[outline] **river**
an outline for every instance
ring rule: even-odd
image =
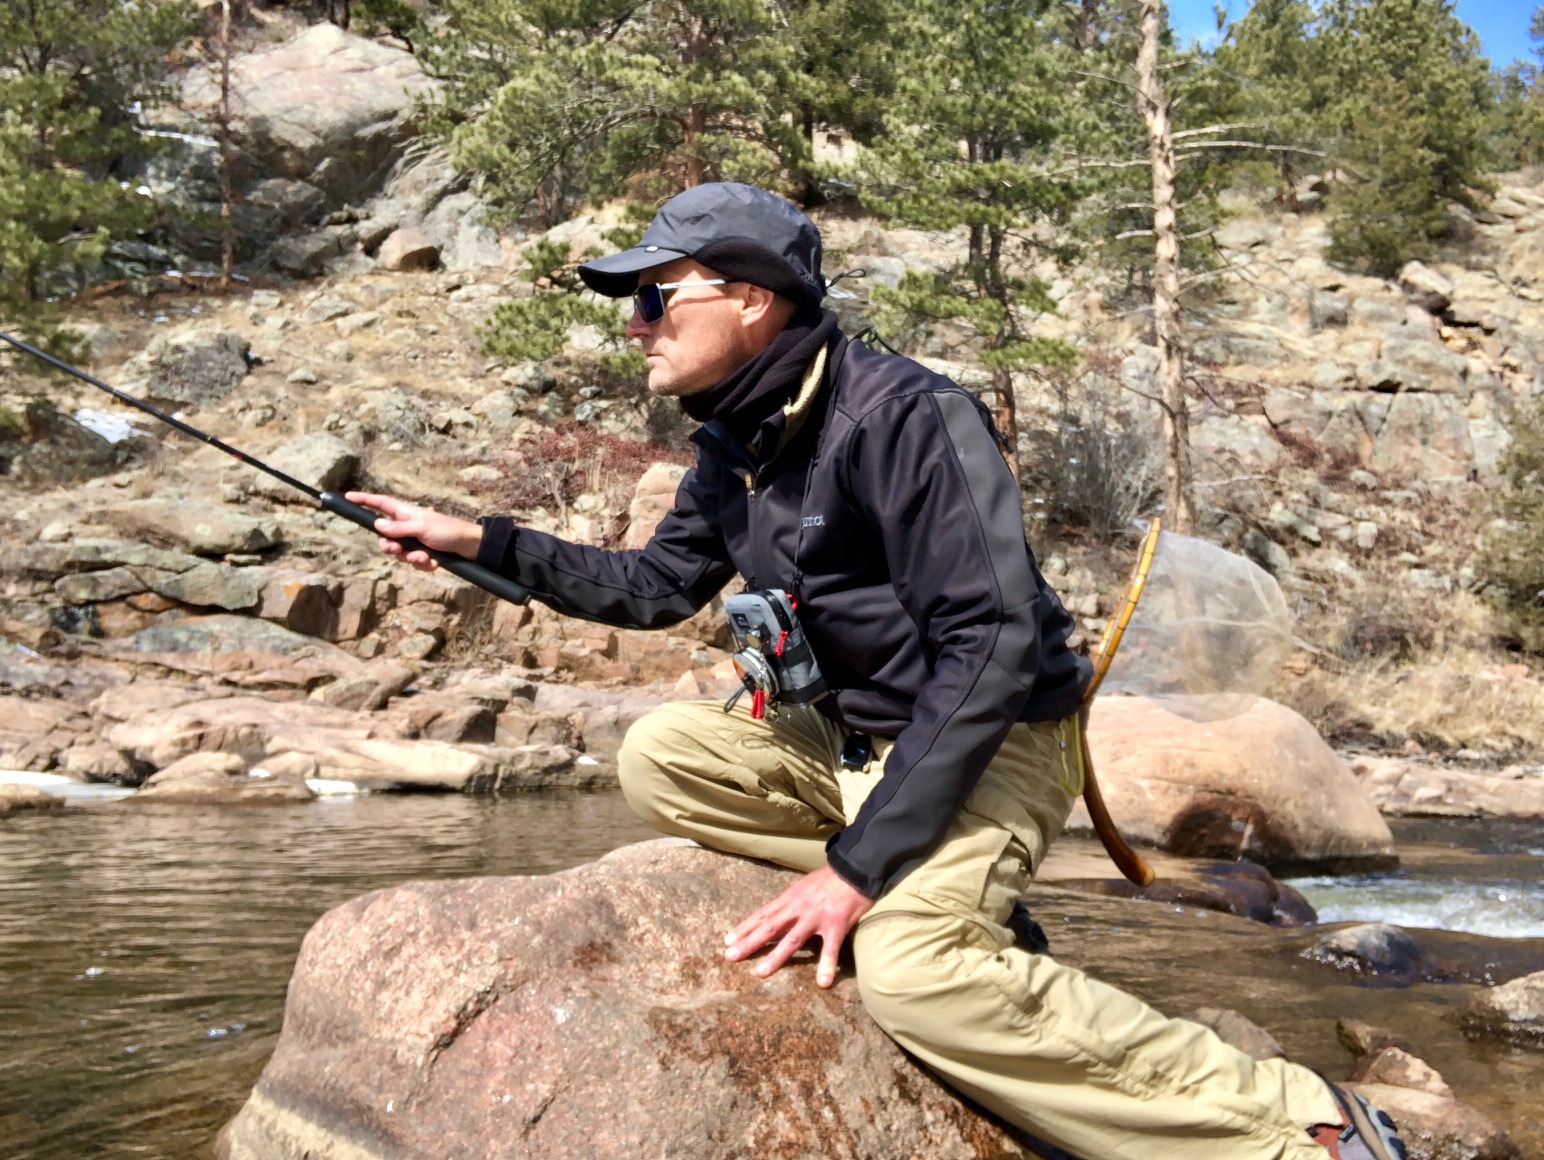
[[[651,836],[614,792],[536,793],[496,799],[419,795],[341,796],[304,805],[261,808],[211,808],[83,803],[61,812],[19,815],[0,821],[0,1154],[13,1160],[77,1160],[89,1156],[179,1160],[206,1156],[213,1135],[241,1104],[272,1049],[280,1028],[285,988],[300,941],[318,915],[346,898],[413,878],[546,873],[582,862],[624,843]],[[1389,918],[1409,925],[1488,924],[1498,933],[1544,936],[1544,892],[1538,871],[1544,828],[1475,823],[1407,823],[1397,828],[1408,864],[1402,873],[1347,880],[1308,880],[1304,891],[1338,918]],[[1534,1057],[1507,1052],[1501,1068],[1529,1070]]]

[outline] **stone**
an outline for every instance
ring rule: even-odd
[[[218,607],[232,612],[255,608],[259,603],[265,580],[263,569],[234,567],[227,565],[204,562],[183,573],[170,575],[155,581],[153,587],[159,595],[180,603],[200,607]]]
[[[286,442],[264,456],[264,460],[276,469],[310,486],[323,491],[343,491],[352,479],[359,466],[359,455],[338,437],[328,432],[314,432]],[[245,482],[250,491],[283,501],[310,502],[305,496],[272,477],[254,470],[248,473]]]
[[[1378,357],[1355,368],[1359,385],[1369,390],[1450,393],[1464,393],[1468,370],[1468,360],[1437,341],[1433,335],[1417,333],[1408,326],[1385,334]]]
[[[1454,287],[1452,280],[1418,261],[1410,261],[1398,273],[1398,284],[1410,300],[1431,314],[1441,314],[1448,309],[1453,297]]]
[[[1146,887],[1139,887],[1124,878],[1098,879],[1062,879],[1057,885],[1107,897],[1123,897],[1231,914],[1274,926],[1302,926],[1317,923],[1317,913],[1296,889],[1278,880],[1262,867],[1249,862],[1229,862],[1169,872]]]
[[[1454,1094],[1451,1088],[1437,1071],[1424,1061],[1402,1048],[1390,1045],[1373,1054],[1361,1057],[1349,1078],[1354,1083],[1374,1083],[1423,1091],[1442,1098],[1453,1099]]]
[[[337,619],[341,585],[329,577],[313,573],[285,575],[269,579],[262,590],[257,610],[257,616],[284,626],[294,632],[315,637],[330,637]]]
[[[323,292],[315,296],[307,303],[299,316],[299,321],[305,324],[312,325],[328,322],[362,310],[360,306],[352,301],[334,292]]]
[[[364,330],[378,326],[383,320],[383,316],[376,311],[360,311],[343,317],[335,321],[334,328],[341,337],[348,338]]]
[[[301,366],[286,376],[286,382],[293,385],[314,385],[320,381],[318,373],[309,366]]]
[[[434,633],[420,632],[406,635],[397,643],[396,650],[398,655],[408,660],[425,660],[438,650],[442,642],[441,638]]]
[[[416,98],[431,86],[411,53],[351,34],[330,23],[320,23],[278,46],[235,56],[231,68],[235,136],[243,151],[267,173],[307,181],[323,190],[331,205],[358,204],[379,186],[410,134]],[[212,107],[218,85],[208,68],[191,68],[183,89],[191,104]]]
[[[343,251],[343,237],[335,231],[323,229],[313,232],[281,237],[268,246],[267,255],[274,267],[297,278],[308,278],[320,276],[329,260],[339,256]]]
[[[193,328],[156,336],[144,351],[125,364],[119,385],[126,393],[155,402],[199,408],[221,400],[238,386],[248,373],[250,345],[246,339],[232,331],[204,328]]]
[[[384,708],[391,699],[410,685],[417,674],[415,669],[392,660],[380,659],[367,664],[362,671],[322,686],[310,693],[311,700],[342,709],[371,711]]]
[[[1482,1113],[1455,1100],[1434,1095],[1429,1092],[1377,1083],[1357,1083],[1349,1086],[1394,1119],[1411,1160],[1520,1160],[1516,1146],[1502,1129]]]
[[[1401,928],[1383,923],[1365,923],[1322,934],[1301,954],[1304,958],[1361,976],[1373,976],[1401,984],[1409,984],[1422,977],[1429,964],[1417,941]]]
[[[495,232],[487,222],[485,208],[474,192],[463,190],[448,195],[426,214],[420,224],[423,234],[441,247],[441,264],[448,270],[460,271],[503,266],[506,261]],[[479,325],[488,312],[486,303],[462,314],[453,307],[446,312]]]
[[[240,683],[308,687],[358,670],[362,663],[335,646],[254,617],[226,614],[218,614],[178,620],[163,619],[121,642],[115,642],[115,654],[136,664],[154,664],[169,670],[198,675],[216,675]]]
[[[19,423],[0,426],[0,474],[13,482],[29,486],[54,486],[71,484],[101,476],[122,466],[128,456],[128,445],[116,445],[72,416],[58,410],[46,399],[33,397],[20,406]]]
[[[1370,551],[1375,547],[1380,531],[1379,525],[1373,521],[1356,521],[1354,528],[1354,542],[1361,551]]]
[[[1286,1053],[1274,1036],[1236,1011],[1230,1009],[1203,1007],[1187,1014],[1183,1018],[1210,1028],[1225,1042],[1258,1061],[1286,1057]]]
[[[1413,1055],[1414,1049],[1409,1040],[1393,1031],[1352,1017],[1341,1017],[1336,1024],[1337,1039],[1346,1049],[1359,1058],[1363,1056],[1374,1055],[1388,1047],[1395,1047]]]
[[[1539,971],[1478,992],[1471,999],[1461,1017],[1462,1027],[1471,1035],[1499,1039],[1522,1046],[1544,1049],[1544,971]]]
[[[76,574],[62,577],[54,583],[54,592],[69,605],[109,601],[145,592],[149,588],[140,571],[122,566],[98,571]],[[176,573],[163,573],[169,578]]]
[[[1347,766],[1302,716],[1263,697],[1237,716],[1222,721],[1192,722],[1143,697],[1109,696],[1094,701],[1088,733],[1094,766],[1111,815],[1125,836],[1191,856],[1249,859],[1273,868],[1373,868],[1398,864],[1393,836]]]
[[[628,510],[630,520],[623,545],[630,550],[644,547],[652,537],[658,523],[673,508],[676,494],[687,470],[678,464],[657,463],[646,470],[639,480]]]
[[[1429,479],[1464,479],[1473,465],[1474,455],[1462,402],[1454,396],[1425,394],[1412,390],[1393,395],[1389,403],[1385,419],[1377,431],[1370,465],[1374,470],[1411,472]]]
[[[283,225],[291,227],[304,224],[312,224],[320,218],[326,202],[326,196],[323,191],[306,182],[285,178],[268,178],[257,183],[246,192],[245,197],[248,204],[275,211]]]
[[[217,1160],[298,1160],[303,1155],[491,1156],[510,1149],[549,1160],[630,1160],[643,1155],[722,1160],[743,1157],[1026,1157],[1033,1154],[904,1055],[867,1016],[850,976],[826,991],[812,985],[813,963],[798,961],[764,981],[707,948],[701,932],[726,929],[795,879],[786,871],[667,839],[624,848],[595,863],[552,876],[410,883],[344,904],[323,916],[306,938],[294,969],[281,1037],[250,1098],[215,1143]],[[411,1115],[384,1113],[410,1100]]]
[[[90,782],[106,782],[129,785],[137,784],[140,778],[118,750],[110,745],[100,742],[92,742],[84,744],[79,744],[64,752],[59,765],[71,776]]]
[[[470,405],[469,410],[475,415],[484,418],[494,427],[504,427],[510,425],[518,415],[520,399],[513,390],[491,391]]]
[[[1291,572],[1292,568],[1291,558],[1287,551],[1259,529],[1251,527],[1245,534],[1243,545],[1245,554],[1274,576],[1279,578]]]
[[[0,816],[27,811],[54,809],[62,808],[65,804],[64,799],[32,785],[0,783]]]
[[[233,553],[262,552],[279,545],[283,538],[278,521],[271,517],[250,515],[204,501],[142,500],[124,504],[106,513],[115,525],[173,543],[199,556],[222,556]]]
[[[440,248],[418,229],[395,229],[380,244],[376,260],[381,268],[395,272],[422,271],[431,270],[439,266]]]
[[[311,801],[318,795],[301,778],[289,772],[278,774],[257,765],[249,769],[246,760],[234,753],[202,752],[182,758],[153,775],[129,802],[184,802],[202,804],[276,804]]]
[[[1351,300],[1343,293],[1324,290],[1309,290],[1308,295],[1308,306],[1310,326],[1315,332],[1332,327],[1339,328],[1347,325]]]

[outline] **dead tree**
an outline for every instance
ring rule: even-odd
[[[1151,167],[1154,247],[1153,286],[1153,318],[1158,360],[1158,388],[1163,424],[1166,521],[1172,531],[1190,535],[1195,524],[1192,488],[1193,475],[1180,322],[1180,240],[1178,224],[1175,153],[1169,104],[1158,69],[1159,44],[1163,21],[1161,0],[1143,0],[1140,45],[1136,61],[1138,104],[1145,126]]]
[[[231,0],[221,0],[220,25],[216,47],[219,70],[219,96],[215,117],[219,157],[218,176],[220,195],[221,243],[221,275],[219,285],[222,291],[229,289],[233,270],[234,248],[234,232],[233,209],[234,200],[231,95]]]

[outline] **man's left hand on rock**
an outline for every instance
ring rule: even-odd
[[[820,938],[822,946],[816,979],[819,987],[830,987],[836,979],[839,951],[849,932],[874,903],[827,866],[806,875],[725,935],[725,958],[738,962],[775,941],[772,951],[754,969],[755,975],[765,978],[779,970],[812,936]]]
[[[346,499],[382,513],[388,518],[378,521],[375,530],[380,534],[379,547],[383,553],[400,559],[421,571],[434,571],[440,566],[427,552],[420,550],[406,551],[399,540],[413,538],[431,549],[475,560],[482,540],[483,528],[477,523],[449,516],[387,496],[370,493],[348,492]]]

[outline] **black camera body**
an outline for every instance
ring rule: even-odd
[[[732,658],[742,684],[725,705],[727,713],[745,691],[752,694],[751,717],[761,719],[781,705],[804,705],[817,701],[827,693],[826,683],[796,614],[797,602],[785,590],[773,589],[742,592],[725,600],[725,609],[736,650]]]

